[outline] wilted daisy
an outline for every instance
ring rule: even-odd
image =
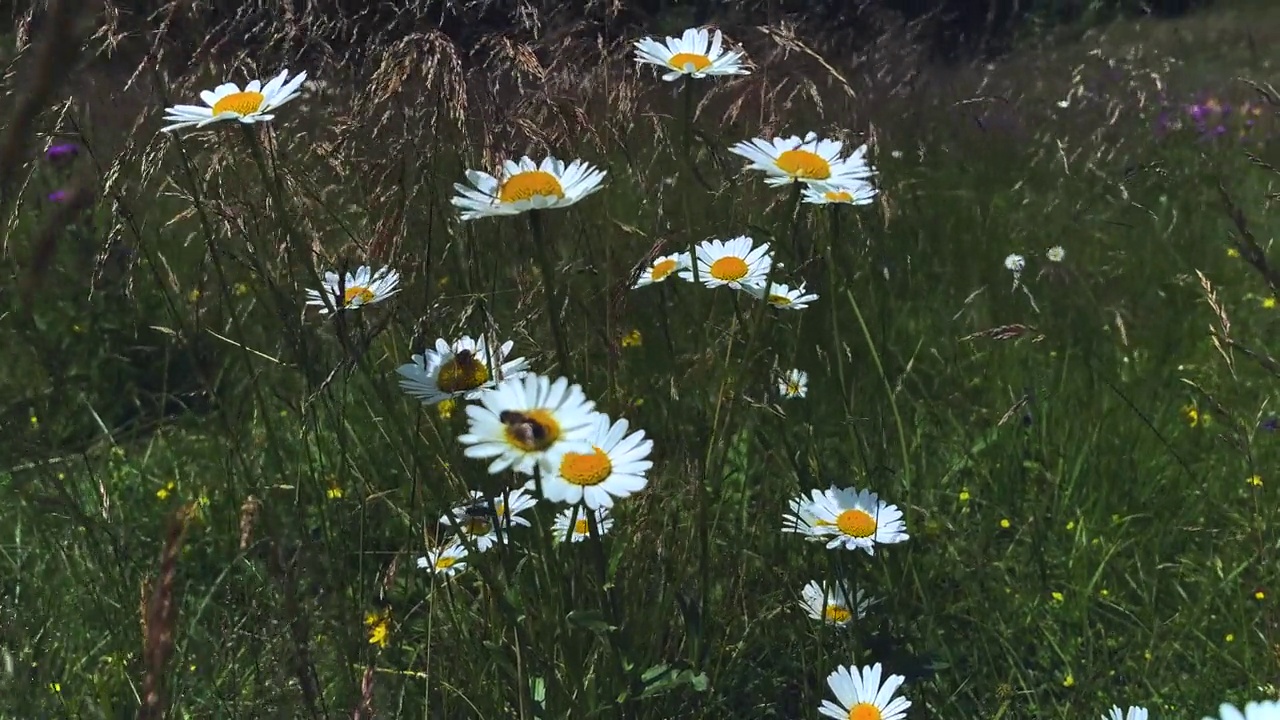
[[[747,286],[763,286],[767,281],[773,261],[768,242],[754,247],[751,237],[740,236],[726,241],[715,239],[699,243],[696,248],[699,280],[710,288],[726,285],[736,290]],[[679,270],[680,277],[687,280],[693,280],[692,268]]]
[[[323,280],[323,291],[307,290],[307,305],[319,306],[321,314],[328,314],[330,305],[339,310],[349,308],[353,309],[383,301],[398,291],[399,274],[387,266],[374,273],[369,266],[361,266],[353,272],[347,273],[343,279],[336,272],[326,271]]]
[[[210,91],[201,91],[200,96],[205,105],[177,105],[167,109],[164,119],[173,123],[161,129],[166,132],[189,127],[199,127],[225,120],[235,120],[247,124],[270,121],[275,117],[270,111],[297,97],[307,76],[304,71],[290,79],[287,68],[264,85],[260,80],[252,80],[242,89],[235,83],[225,83]]]
[[[767,300],[773,307],[790,310],[803,310],[812,302],[818,299],[818,294],[807,293],[803,282],[800,287],[794,289],[785,284],[779,283],[769,284],[767,291]],[[766,299],[766,290],[764,286],[748,285],[743,287],[744,291],[759,299]]]
[[[727,51],[722,48],[722,34],[718,29],[711,35],[706,28],[691,28],[684,31],[681,38],[666,37],[664,44],[650,37],[634,42],[637,64],[652,64],[668,70],[662,77],[664,81],[673,81],[684,75],[699,78],[714,75],[742,75],[751,74],[742,64],[744,53],[737,51]]]
[[[590,537],[587,513],[594,512],[598,532],[602,537],[612,529],[613,521],[607,509],[602,507],[595,510],[590,510],[580,505],[575,505],[565,509],[556,516],[553,525],[553,539],[557,542],[562,542],[567,538],[572,542],[580,542]]]
[[[1268,700],[1259,702],[1250,702],[1246,704],[1242,712],[1233,705],[1224,703],[1219,707],[1219,718],[1207,717],[1203,720],[1280,720],[1280,702]]]
[[[517,161],[506,161],[497,176],[480,171],[467,170],[466,175],[473,188],[456,182],[453,187],[459,194],[451,200],[452,204],[462,209],[461,220],[469,220],[492,216],[510,216],[533,210],[568,207],[600,189],[605,172],[582,160],[575,160],[567,166],[561,160],[548,156],[539,164],[526,156]]]
[[[418,567],[447,578],[455,575],[465,569],[467,565],[466,559],[468,554],[466,547],[455,540],[428,550],[426,555],[418,558],[416,562]]]
[[[597,413],[587,439],[591,446],[587,450],[569,452],[563,455],[555,471],[543,479],[542,491],[546,500],[571,504],[582,503],[591,509],[611,507],[616,499],[623,498],[643,489],[647,483],[645,473],[653,466],[649,458],[654,443],[646,438],[643,429],[627,434],[629,427],[628,420],[620,419],[611,425],[607,414]]]
[[[1113,706],[1109,712],[1109,716],[1104,716],[1103,720],[1148,720],[1148,710],[1142,707],[1132,706],[1126,711],[1117,706]]]
[[[790,505],[794,515],[785,515],[784,531],[806,534],[810,540],[825,541],[827,548],[861,549],[872,555],[876,545],[901,543],[909,539],[901,511],[895,506],[884,503],[871,490],[838,489],[834,486],[824,491],[813,490],[809,496],[793,500]]]
[[[1065,257],[1065,250],[1060,246],[1053,246],[1047,250],[1045,257],[1051,262],[1057,263],[1062,262]]]
[[[500,541],[505,542],[511,526],[529,526],[530,522],[519,514],[535,506],[538,501],[523,488],[517,488],[489,499],[480,491],[471,491],[468,503],[453,508],[450,514],[440,517],[440,526],[455,530],[459,535],[468,537],[476,546],[477,551],[484,552]]]
[[[781,374],[777,381],[778,392],[780,396],[787,399],[803,398],[807,395],[808,375],[804,370],[792,369]]]
[[[692,264],[690,253],[685,252],[661,256],[652,261],[642,272],[632,287],[638,288],[664,281],[680,271],[690,268]]]
[[[411,362],[400,366],[396,371],[401,377],[399,384],[403,390],[425,404],[431,405],[453,398],[477,399],[481,391],[495,387],[498,382],[523,377],[528,371],[528,361],[522,357],[506,360],[514,345],[512,341],[505,342],[492,354],[485,338],[477,340],[465,335],[451,344],[438,337],[434,348],[411,357]]]
[[[838,720],[900,720],[906,716],[906,710],[912,705],[908,699],[893,696],[906,678],[901,675],[891,675],[881,682],[882,668],[880,662],[872,666],[859,668],[840,666],[828,676],[827,682],[838,702],[824,700],[819,710],[820,714]]]
[[[858,590],[855,603],[851,603],[843,588],[815,581],[811,581],[802,589],[800,603],[810,618],[841,626],[850,625],[853,620],[865,618],[868,608],[875,601],[864,599],[864,591]]]
[[[816,133],[810,132],[803,138],[796,136],[771,140],[757,139],[740,142],[730,147],[730,151],[751,161],[747,168],[764,171],[768,176],[765,183],[775,186],[801,182],[841,187],[872,176],[875,171],[865,160],[867,145],[860,146],[849,158],[842,157],[843,143],[837,140],[819,139]]]
[[[814,204],[838,204],[867,205],[872,203],[878,194],[877,188],[869,182],[854,180],[840,185],[820,184],[809,184],[803,190],[802,197],[804,202]]]
[[[470,431],[458,437],[467,457],[492,459],[488,469],[492,475],[510,469],[530,475],[536,467],[549,474],[558,472],[563,455],[568,451],[592,453],[592,428],[596,420],[593,401],[588,400],[579,386],[562,377],[554,381],[544,376],[529,374],[521,378],[504,381],[493,389],[484,390],[479,397],[480,404],[466,407]]]

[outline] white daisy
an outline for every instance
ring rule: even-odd
[[[466,547],[455,540],[428,550],[426,555],[418,558],[416,562],[418,567],[447,578],[455,575],[465,569],[467,565],[466,559],[468,554]]]
[[[1016,280],[1025,269],[1026,261],[1022,255],[1014,253],[1007,256],[1004,261],[1004,265],[1014,276]]]
[[[323,291],[307,290],[307,305],[319,306],[321,314],[328,314],[330,305],[339,310],[349,308],[353,309],[383,301],[398,291],[399,274],[387,266],[375,272],[368,266],[361,266],[353,272],[347,273],[343,279],[336,272],[326,271],[323,280]]]
[[[878,663],[873,666],[858,668],[841,666],[828,676],[827,682],[839,704],[824,699],[819,710],[820,714],[838,720],[902,720],[912,703],[908,699],[893,696],[906,678],[901,675],[890,675],[881,684],[882,666]]]
[[[264,85],[260,80],[252,80],[242,89],[235,83],[225,83],[210,91],[201,91],[200,96],[205,105],[177,105],[167,109],[164,119],[173,123],[161,129],[166,132],[191,127],[201,127],[224,120],[235,120],[247,124],[271,121],[275,116],[269,112],[298,96],[302,85],[308,76],[304,71],[290,79],[287,68]]]
[[[714,75],[745,75],[750,73],[743,65],[744,52],[736,51],[725,51],[722,47],[722,34],[718,29],[711,36],[706,28],[692,28],[685,30],[681,38],[666,37],[664,44],[650,37],[634,42],[637,64],[652,64],[668,70],[662,77],[666,81],[673,81],[685,74],[698,79]]]
[[[837,187],[851,185],[874,175],[875,169],[866,162],[867,145],[862,145],[847,158],[841,156],[844,144],[838,140],[819,139],[816,133],[810,132],[803,138],[796,136],[771,140],[757,139],[740,142],[730,147],[730,151],[752,161],[746,168],[764,171],[768,176],[765,183],[776,186],[798,182],[813,183]]]
[[[580,505],[574,505],[557,514],[553,524],[553,541],[562,543],[567,537],[572,542],[580,542],[590,537],[587,513],[594,512],[598,533],[602,536],[608,533],[614,524],[607,509],[602,507],[592,511]]]
[[[1045,257],[1051,262],[1057,263],[1062,262],[1065,257],[1065,250],[1060,246],[1053,246],[1047,250]]]
[[[768,242],[754,248],[751,237],[740,236],[727,241],[713,240],[700,242],[696,248],[699,279],[709,288],[727,285],[735,290],[746,286],[763,286],[767,281],[773,261]],[[679,270],[680,277],[687,280],[693,280],[692,268]]]
[[[1272,700],[1257,702],[1250,702],[1246,704],[1242,712],[1233,705],[1224,703],[1219,707],[1219,718],[1207,717],[1203,720],[1280,720],[1280,702]]]
[[[530,522],[519,514],[535,506],[538,501],[523,488],[517,488],[489,499],[480,491],[470,491],[468,504],[454,507],[449,515],[442,516],[438,522],[444,527],[455,530],[459,534],[470,538],[479,552],[484,552],[498,542],[505,542],[511,528],[517,526],[529,526]]]
[[[800,603],[810,618],[841,626],[848,626],[855,620],[864,618],[870,606],[879,600],[864,599],[864,591],[860,589],[856,595],[856,603],[850,603],[847,593],[840,586],[831,586],[811,580],[803,589],[801,593]]]
[[[607,415],[599,412],[594,419],[588,439],[590,445],[586,450],[569,452],[563,455],[555,471],[543,479],[542,489],[545,499],[568,504],[583,503],[591,509],[612,507],[616,499],[624,498],[643,489],[647,483],[645,473],[653,466],[649,459],[654,443],[646,438],[643,429],[627,435],[629,425],[627,420],[619,419],[611,425]]]
[[[658,257],[644,269],[634,284],[633,289],[639,288],[663,281],[682,270],[686,270],[692,266],[691,255],[687,252]]]
[[[767,293],[767,301],[775,308],[791,310],[803,310],[812,302],[818,299],[818,294],[806,293],[806,288],[803,283],[798,288],[792,289],[788,285],[780,283],[773,283],[768,286]],[[764,299],[766,295],[766,290],[764,286],[749,285],[742,287],[744,291],[758,299]]]
[[[808,383],[808,375],[804,370],[793,369],[787,371],[779,376],[777,382],[778,391],[780,396],[787,399],[803,398],[807,395]]]
[[[561,160],[548,156],[539,164],[526,156],[517,161],[506,161],[501,171],[495,176],[481,171],[467,170],[466,175],[473,188],[455,182],[454,189],[459,193],[450,202],[462,209],[461,220],[470,220],[484,217],[517,215],[531,210],[569,207],[600,189],[605,172],[582,160],[575,160],[567,166]]]
[[[403,390],[428,406],[448,399],[460,397],[471,400],[477,399],[481,391],[495,387],[499,382],[522,377],[528,373],[528,361],[522,357],[506,360],[514,345],[512,341],[504,342],[494,354],[489,351],[487,339],[477,340],[465,335],[451,344],[438,337],[434,348],[412,356],[411,361],[396,369],[401,378],[399,384]]]
[[[532,475],[536,466],[548,475],[557,472],[563,455],[568,452],[592,453],[591,430],[596,420],[593,401],[587,399],[579,385],[572,385],[563,377],[553,381],[544,376],[529,374],[521,378],[504,381],[492,389],[484,390],[478,397],[480,404],[466,407],[470,431],[458,437],[458,441],[467,446],[463,452],[466,457],[492,459],[488,469],[492,475],[510,469]]]
[[[1127,711],[1117,706],[1113,706],[1109,712],[1109,716],[1104,716],[1103,720],[1148,720],[1148,710],[1145,708],[1134,706],[1129,707]]]
[[[804,202],[814,204],[837,204],[870,205],[878,194],[877,188],[869,182],[859,180],[855,180],[840,185],[818,184],[809,184],[803,190],[802,197]]]
[[[810,540],[826,540],[826,548],[861,549],[872,555],[876,545],[901,543],[909,539],[901,511],[895,506],[884,503],[871,490],[838,489],[833,486],[825,491],[812,491],[809,498],[802,497],[791,502],[792,515],[783,516],[787,523],[783,531],[798,532],[809,535]]]

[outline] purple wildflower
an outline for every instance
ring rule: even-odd
[[[59,189],[47,195],[47,199],[51,202],[58,203],[64,202],[68,199],[69,195],[65,189]]]
[[[48,161],[54,164],[64,164],[74,159],[79,153],[79,148],[77,145],[68,143],[53,144],[46,150],[45,154]]]

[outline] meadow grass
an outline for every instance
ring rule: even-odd
[[[1277,228],[1274,134],[1276,110],[1238,77],[1274,82],[1276,66],[1254,52],[1275,9],[1242,14],[1196,15],[1177,25],[1121,25],[1066,46],[1026,50],[988,68],[922,69],[897,49],[851,59],[790,43],[782,30],[742,39],[758,67],[750,77],[664,84],[620,49],[577,77],[550,62],[533,88],[500,79],[483,95],[406,61],[355,81],[336,68],[303,68],[324,85],[280,109],[270,128],[156,134],[161,110],[221,81],[258,76],[247,67],[206,67],[120,95],[75,95],[40,118],[42,129],[83,148],[70,169],[53,169],[32,149],[5,196],[0,445],[0,716],[13,717],[815,718],[835,666],[878,663],[904,677],[910,717],[1098,717],[1113,705],[1145,705],[1157,717],[1201,718],[1226,702],[1274,697],[1279,654],[1274,363],[1267,341],[1280,319],[1267,251]],[[615,506],[612,530],[597,541],[552,544],[550,502],[451,580],[432,576],[413,562],[446,533],[436,521],[474,488],[491,494],[524,481],[463,456],[464,406],[422,407],[397,387],[395,368],[437,340],[466,334],[512,340],[537,373],[571,378],[610,416],[626,418],[655,442],[647,488]],[[798,206],[725,149],[739,139],[811,131],[870,144],[882,194],[868,207]],[[464,171],[525,153],[587,159],[609,171],[605,189],[569,208],[542,212],[539,239],[525,215],[460,222],[449,200]],[[743,234],[771,243],[782,266],[773,281],[805,282],[821,298],[801,312],[774,310],[741,293],[675,280],[632,291],[633,272],[649,256]],[[831,550],[780,531],[790,498],[830,486],[869,488],[904,511],[910,540],[868,554]],[[323,316],[303,303],[321,272],[368,263],[398,269],[403,290],[378,305]],[[1255,126],[1206,137],[1189,126],[1156,132],[1162,105],[1205,93],[1266,108]],[[796,601],[805,582],[838,579],[880,600],[847,629],[810,621]],[[810,375],[806,398],[779,399],[775,374],[796,367]],[[56,188],[91,188],[96,202],[49,202]],[[1015,252],[1027,261],[1017,283],[1003,263]]]

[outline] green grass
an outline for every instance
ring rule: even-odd
[[[1274,82],[1275,67],[1243,58],[1229,70],[1155,44],[1128,58],[1110,49],[1109,36],[996,66],[986,86],[964,72],[909,92],[854,100],[812,67],[822,102],[769,100],[784,133],[874,131],[883,200],[842,214],[803,205],[793,228],[787,191],[771,189],[722,148],[761,131],[752,109],[721,123],[733,89],[709,99],[685,155],[679,97],[645,71],[639,85],[654,117],[630,114],[596,97],[580,103],[595,133],[550,148],[558,157],[584,157],[609,169],[608,187],[574,207],[544,214],[572,367],[558,367],[536,249],[524,217],[459,223],[447,200],[465,168],[489,164],[456,127],[345,134],[361,108],[341,93],[328,111],[299,102],[281,109],[261,167],[237,129],[151,139],[152,118],[134,148],[93,124],[102,107],[82,102],[68,116],[93,154],[78,161],[108,197],[57,234],[56,259],[40,274],[30,261],[51,215],[42,195],[58,181],[39,163],[12,214],[0,311],[6,358],[0,373],[0,545],[0,717],[133,717],[145,692],[144,616],[168,530],[182,508],[193,508],[176,561],[174,649],[162,677],[170,717],[351,717],[363,694],[380,718],[815,718],[835,666],[878,662],[907,677],[908,717],[1097,718],[1113,704],[1148,706],[1155,717],[1201,718],[1222,703],[1274,697],[1280,641],[1276,435],[1260,423],[1276,413],[1275,378],[1237,347],[1225,358],[1209,339],[1216,320],[1195,271],[1213,283],[1240,345],[1263,354],[1280,319],[1262,276],[1228,251],[1237,232],[1216,190],[1221,181],[1264,247],[1279,228],[1268,198],[1280,178],[1248,160],[1241,143],[1152,136],[1153,69],[1174,94],[1210,88],[1243,99],[1236,74]],[[642,428],[656,445],[647,489],[619,503],[604,542],[557,546],[528,528],[448,583],[415,568],[441,516],[472,487],[491,491],[512,484],[460,452],[466,414],[419,407],[396,387],[394,369],[427,343],[493,329],[541,372],[578,381],[602,410]],[[628,272],[659,239],[672,248],[744,233],[775,245],[785,283],[805,280],[822,298],[803,312],[768,311],[744,295],[678,281],[630,292]],[[869,487],[905,511],[910,541],[866,554],[828,550],[779,531],[789,498],[828,485]],[[367,261],[401,270],[405,288],[390,301],[330,320],[302,308],[316,271]],[[799,611],[795,598],[808,580],[843,578],[882,601],[848,631],[821,627]],[[772,372],[797,366],[811,374],[807,399],[777,401]],[[364,618],[382,610],[392,619],[386,647],[369,643]],[[1020,339],[961,338],[1014,322],[1035,327]],[[1012,252],[1028,255],[1024,294],[1002,265]],[[507,152],[543,151],[526,132],[505,128]],[[1067,252],[1061,265],[1043,258],[1057,244]],[[1278,165],[1274,142],[1253,150]],[[538,507],[539,529],[555,509]]]

